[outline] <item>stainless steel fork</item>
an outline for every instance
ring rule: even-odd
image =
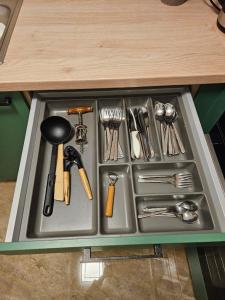
[[[139,175],[138,178],[138,182],[143,183],[160,183],[173,184],[175,187],[180,188],[192,188],[193,186],[193,178],[191,173],[189,172],[182,172],[171,175],[151,175],[153,174]]]

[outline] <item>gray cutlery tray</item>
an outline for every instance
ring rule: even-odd
[[[221,228],[202,164],[199,159],[194,138],[189,132],[189,123],[179,94],[152,94],[139,96],[131,96],[79,98],[54,98],[41,100],[40,109],[36,124],[37,128],[33,141],[34,153],[31,158],[30,173],[27,184],[28,188],[20,208],[21,221],[17,223],[17,227],[14,240],[47,239],[78,237],[128,235],[132,236],[150,234],[182,232],[195,233],[202,231],[219,232]],[[94,195],[93,200],[88,200],[81,184],[77,168],[72,166],[71,173],[71,196],[70,205],[66,206],[63,202],[55,201],[52,217],[44,217],[42,213],[46,184],[50,161],[51,147],[41,136],[39,128],[44,118],[54,115],[62,116],[74,124],[78,122],[77,115],[67,115],[66,111],[70,107],[81,105],[93,106],[94,111],[83,115],[84,122],[88,127],[88,143],[84,148],[82,158]],[[129,136],[127,123],[125,117],[119,129],[119,138],[124,155],[124,158],[114,161],[104,162],[103,153],[104,128],[100,122],[98,112],[101,107],[110,106],[114,107],[118,105],[124,107],[144,105],[148,108],[150,117],[150,131],[154,148],[156,155],[151,161],[147,162],[140,160],[131,161]],[[160,143],[158,122],[154,118],[153,106],[155,101],[172,102],[178,112],[178,117],[176,125],[184,143],[187,153],[172,157],[163,157]],[[199,206],[199,220],[193,224],[187,224],[177,219],[161,218],[150,218],[138,221],[137,216],[142,206],[146,203],[151,206],[172,205],[185,198],[192,200]],[[192,190],[178,189],[168,184],[145,184],[137,182],[137,175],[146,173],[157,174],[174,174],[179,170],[190,170],[193,174],[194,184]],[[104,211],[108,186],[108,178],[107,173],[111,171],[118,174],[119,178],[116,184],[113,215],[111,219],[104,216]],[[71,145],[79,149],[74,137],[65,145]]]

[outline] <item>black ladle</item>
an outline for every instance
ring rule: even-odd
[[[57,148],[58,145],[64,143],[69,140],[72,132],[72,128],[69,122],[64,118],[57,116],[52,116],[47,118],[42,122],[40,127],[42,135],[52,146],[52,153],[51,157],[50,168],[48,176],[46,189],[44,205],[43,210],[43,215],[47,217],[51,215],[53,211],[54,199],[55,172],[56,170]]]

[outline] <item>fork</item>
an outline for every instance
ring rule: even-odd
[[[113,130],[112,137],[112,143],[110,157],[111,160],[117,160],[118,158],[118,150],[119,132],[119,128],[122,121],[123,113],[121,108],[115,108],[112,123]]]
[[[99,113],[100,117],[100,121],[102,124],[104,128],[104,161],[108,161],[109,159],[113,159],[117,160],[119,158],[123,158],[124,156],[119,140],[119,133],[114,131],[117,129],[117,126],[119,130],[119,126],[122,121],[123,116],[122,109],[114,107],[105,107],[100,109]],[[117,148],[115,145],[115,139],[117,139]]]
[[[192,188],[193,186],[193,178],[191,173],[189,172],[180,172],[182,173],[178,173],[171,175],[151,175],[153,174],[139,175],[138,178],[138,182],[143,183],[167,183],[172,184],[177,188]]]

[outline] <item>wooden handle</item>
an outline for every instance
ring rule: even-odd
[[[79,172],[82,182],[83,186],[87,194],[89,200],[92,200],[93,198],[91,189],[86,173],[84,169],[82,167],[81,169],[80,167]]]
[[[54,200],[63,201],[64,201],[64,196],[63,179],[63,174],[64,170],[63,165],[63,144],[59,144],[58,147],[57,156],[56,173],[55,185],[54,192]]]
[[[66,171],[64,171],[64,196],[65,204],[68,205],[70,204],[70,172]]]
[[[77,107],[69,108],[67,112],[68,114],[72,114],[83,113],[93,112],[93,107],[89,106],[85,106],[81,107]]]
[[[112,217],[113,213],[114,196],[115,192],[115,185],[109,185],[108,187],[108,191],[106,203],[105,214],[106,217]]]

